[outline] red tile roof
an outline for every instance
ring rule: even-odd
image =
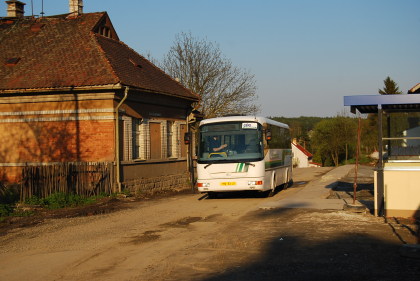
[[[411,88],[408,92],[408,94],[416,93],[420,93],[420,83],[417,84]]]
[[[312,158],[313,156],[310,152],[300,145],[300,144],[292,142],[293,145],[305,154],[308,158]]]
[[[69,18],[65,15],[61,15],[41,18],[26,18],[18,20],[0,19],[0,92],[15,90],[96,86],[121,84],[136,88],[163,94],[198,100],[199,96],[185,88],[147,60],[118,39],[106,12],[83,14],[75,18]],[[98,34],[100,26],[105,24],[111,28],[115,39],[110,39]]]
[[[96,38],[100,46],[104,52],[115,74],[124,84],[147,90],[184,97],[188,97],[194,99],[198,99],[198,96],[185,88],[149,61],[140,55],[123,43],[100,35],[96,35]]]

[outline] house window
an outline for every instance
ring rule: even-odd
[[[145,160],[149,158],[148,150],[149,144],[149,124],[147,119],[144,119],[139,122],[136,130],[137,140],[137,150],[138,154],[136,158]]]
[[[123,161],[130,161],[134,159],[138,159],[140,156],[140,150],[141,146],[139,142],[139,127],[140,121],[139,119],[126,116],[122,116],[123,123]]]
[[[148,160],[186,157],[186,147],[183,143],[184,132],[186,132],[186,126],[185,122],[179,121],[171,121],[151,119],[146,119],[124,118],[125,121],[124,126],[124,160],[133,160],[137,159]],[[132,127],[131,136],[129,135],[130,126]]]
[[[187,131],[187,127],[185,123],[181,124],[180,125],[179,130],[180,134],[179,139],[179,148],[180,146],[179,152],[179,156],[177,157],[186,157],[187,155],[187,147],[188,146],[184,145],[183,138],[185,134]]]
[[[174,145],[174,141],[176,136],[174,136],[174,122],[172,121],[167,121],[166,133],[167,137],[167,157],[170,158],[175,157],[174,150],[173,148],[175,147]]]
[[[111,36],[110,28],[106,26],[104,26],[100,28],[100,34],[106,37],[110,38]]]
[[[134,133],[133,126],[133,118],[127,116],[123,116],[122,118],[123,122],[123,158],[124,161],[129,161],[133,159],[133,143],[135,143]]]

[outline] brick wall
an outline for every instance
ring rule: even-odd
[[[48,162],[79,161],[114,161],[114,123],[112,119],[108,121],[76,121],[54,122],[5,123],[0,123],[1,138],[6,140],[0,144],[0,162],[5,163]]]
[[[86,96],[62,95],[52,95],[3,99],[0,100],[0,146],[0,179],[11,181],[18,181],[21,166],[28,164],[44,164],[53,162],[113,162],[115,157],[114,108],[112,95],[107,99],[98,99],[97,96],[87,94]]]
[[[0,167],[0,178],[5,178],[9,181],[14,181],[19,177],[20,171],[16,168],[5,168],[6,165],[18,166],[27,163],[73,162],[83,161],[90,162],[114,161],[114,123],[112,119],[105,121],[77,121],[55,122],[13,123],[0,123],[0,130],[2,137],[5,141],[0,144],[0,163],[3,163],[3,167]]]

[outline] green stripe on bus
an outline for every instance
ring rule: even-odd
[[[248,164],[244,163],[238,163],[236,167],[236,172],[239,173],[243,172],[247,172],[248,168]]]
[[[236,167],[236,172],[239,172],[240,170],[241,163],[238,163]]]

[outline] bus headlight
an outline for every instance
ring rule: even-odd
[[[200,182],[202,183],[197,183],[197,187],[210,187],[210,183],[204,183]]]
[[[251,186],[258,185],[263,185],[263,181],[248,181],[248,185],[253,185]]]

